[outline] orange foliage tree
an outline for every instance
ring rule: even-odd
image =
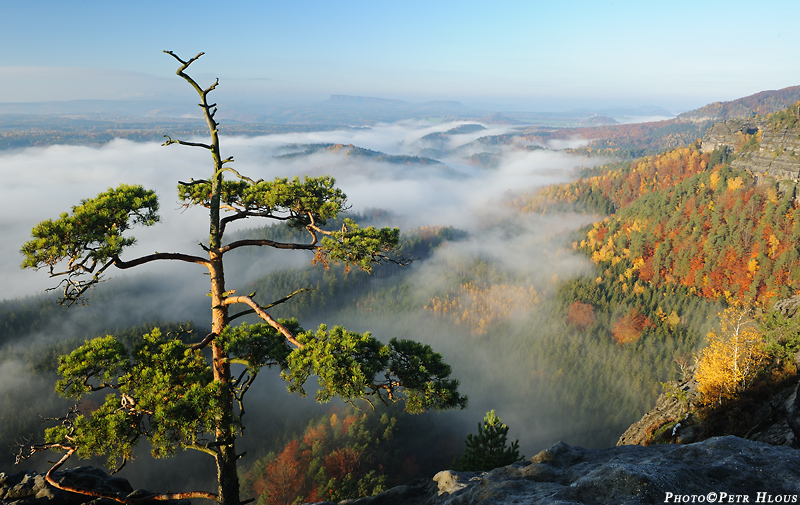
[[[626,344],[636,342],[645,328],[652,326],[652,322],[645,316],[635,309],[631,309],[628,313],[616,320],[612,327],[612,333],[616,341],[621,344]]]

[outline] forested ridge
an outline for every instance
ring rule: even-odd
[[[769,308],[776,300],[795,294],[800,286],[800,211],[794,188],[758,180],[745,170],[730,168],[736,155],[758,147],[758,135],[743,136],[736,153],[724,148],[705,153],[691,130],[679,132],[657,126],[660,137],[652,142],[678,146],[636,159],[583,170],[578,180],[516,195],[506,202],[516,215],[497,225],[515,234],[526,219],[568,211],[597,215],[596,221],[579,230],[544,235],[542,242],[557,244],[543,253],[559,259],[581,256],[589,266],[582,275],[567,278],[515,270],[493,256],[459,256],[457,245],[471,241],[470,233],[451,227],[424,227],[403,233],[400,253],[418,260],[408,268],[382,264],[372,274],[321,264],[272,272],[236,289],[252,292],[261,304],[273,302],[299,287],[308,287],[274,310],[276,317],[296,316],[362,328],[378,327],[391,336],[412,339],[422,326],[434,345],[452,359],[467,393],[484,388],[495,403],[520,406],[514,416],[500,412],[512,428],[524,428],[535,447],[524,447],[526,455],[560,439],[590,447],[611,445],[626,427],[652,405],[664,381],[674,379],[705,342],[705,338],[725,306]],[[430,463],[447,466],[463,449],[463,436],[451,417],[413,419],[392,410],[351,409],[340,405],[316,412],[300,424],[273,426],[254,450],[242,478],[246,488],[263,503],[291,502],[293,498],[336,499],[369,494],[437,470]],[[23,370],[33,380],[22,388],[4,390],[0,419],[3,467],[9,466],[14,439],[35,430],[35,414],[54,412],[64,401],[41,393],[40,402],[24,402],[29,390],[51,390],[57,357],[92,336],[114,333],[132,341],[157,326],[180,335],[206,331],[187,322],[152,321],[119,328],[97,316],[93,323],[69,329],[69,336],[58,341],[32,339],[57,325],[64,312],[52,297],[45,296],[0,302],[0,370]],[[284,241],[297,232],[281,224],[245,232],[241,235]],[[468,424],[479,421],[484,405],[479,398]],[[135,287],[111,281],[104,289],[124,291]],[[767,116],[773,122],[789,123],[794,114]],[[358,222],[388,218],[379,214],[355,216]],[[101,313],[106,298],[101,290],[93,302]],[[471,383],[470,371],[479,367],[487,373]]]
[[[550,186],[535,194],[522,195],[511,203],[522,212],[545,212],[549,208],[567,203],[585,211],[610,215],[583,231],[573,247],[585,252],[606,276],[621,271],[613,278],[625,289],[636,289],[645,284],[656,286],[681,286],[702,297],[738,305],[757,305],[765,307],[796,292],[800,271],[798,242],[800,227],[795,186],[774,180],[759,181],[748,170],[731,168],[731,162],[759,147],[760,133],[743,134],[735,146],[736,154],[724,146],[712,152],[702,152],[700,142],[629,162],[622,162],[588,170],[583,177],[572,183]],[[778,112],[765,117],[767,124],[794,126],[795,113]]]

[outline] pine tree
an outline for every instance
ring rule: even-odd
[[[519,441],[515,440],[509,447],[507,443],[507,435],[509,427],[501,422],[500,417],[496,415],[494,409],[486,413],[483,423],[478,425],[478,435],[469,434],[465,440],[466,448],[460,460],[457,460],[455,466],[457,470],[466,471],[487,471],[519,461],[525,458],[519,451]]]
[[[312,376],[318,377],[317,400],[324,403],[337,396],[350,401],[360,398],[387,404],[401,399],[410,413],[466,407],[467,398],[458,393],[458,381],[450,378],[450,367],[427,345],[408,340],[391,339],[386,345],[367,333],[357,333],[338,327],[304,331],[296,319],[276,319],[267,311],[309,288],[302,287],[269,304],[257,301],[255,292],[246,295],[227,288],[224,261],[230,251],[265,247],[314,253],[314,263],[335,263],[369,272],[379,263],[407,264],[406,260],[395,255],[399,244],[399,229],[361,227],[348,217],[336,228],[330,223],[349,208],[346,196],[330,176],[267,180],[249,178],[230,167],[234,157],[222,158],[215,105],[207,99],[219,81],[204,89],[184,71],[204,53],[185,61],[170,51],[165,52],[181,63],[177,73],[196,90],[209,131],[209,143],[177,140],[168,137],[164,145],[180,145],[209,150],[213,163],[209,178],[178,182],[178,196],[185,207],[204,207],[209,214],[208,243],[198,245],[202,253],[158,252],[130,258],[125,250],[137,242],[127,232],[136,225],[153,226],[160,220],[157,194],[140,186],[124,184],[85,200],[57,218],[43,221],[32,229],[32,239],[22,246],[23,268],[47,269],[63,289],[63,302],[68,305],[82,302],[91,288],[104,280],[108,269],[130,269],[154,262],[175,261],[201,266],[209,277],[211,332],[202,340],[189,344],[155,329],[131,346],[112,336],[93,339],[59,360],[57,392],[78,402],[87,394],[98,393],[106,399],[102,407],[88,412],[74,408],[45,432],[45,443],[20,443],[19,461],[45,450],[67,451],[46,473],[47,482],[59,489],[132,504],[131,500],[101,490],[80,488],[58,482],[51,476],[72,456],[106,455],[110,466],[121,466],[133,458],[135,444],[148,439],[154,457],[172,456],[179,449],[193,449],[216,459],[218,492],[194,491],[154,496],[147,500],[203,498],[216,501],[220,505],[240,505],[236,441],[243,433],[244,397],[262,369],[277,366],[290,391],[305,396],[304,386]],[[225,241],[226,225],[252,218],[282,222],[292,229],[305,231],[296,242],[253,237]],[[255,312],[262,323],[232,325],[235,318]],[[286,464],[282,469],[287,489],[296,482],[296,472]]]

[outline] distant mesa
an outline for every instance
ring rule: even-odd
[[[408,105],[408,103],[404,101],[395,99],[389,99],[373,97],[369,97],[345,95],[332,95],[329,99],[330,102],[350,104],[373,105],[379,104],[380,105]]]
[[[421,109],[452,110],[466,110],[469,108],[457,101],[449,101],[443,100],[415,103],[410,103],[402,100],[348,95],[332,95],[327,102],[338,105],[357,106],[388,107],[415,110]]]

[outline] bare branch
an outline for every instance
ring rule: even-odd
[[[194,180],[193,178],[188,182],[178,181],[178,184],[186,186],[192,186],[202,184],[210,184],[210,182],[206,180]]]
[[[240,210],[232,208],[228,206],[229,209],[237,212],[235,215],[227,216],[220,220],[220,226],[223,233],[224,233],[225,227],[231,222],[241,219],[245,219],[251,217],[261,217],[268,218],[280,221],[287,221],[293,218],[295,216],[275,216],[271,211],[255,212],[257,211]]]
[[[283,243],[265,239],[246,239],[244,240],[236,241],[220,248],[219,253],[224,253],[237,248],[247,246],[267,246],[279,249],[298,250],[315,250],[319,246],[312,244]]]
[[[296,347],[300,348],[304,347],[286,327],[273,318],[256,302],[249,296],[237,296],[226,298],[221,304],[227,306],[239,303],[242,303],[250,306],[258,316],[283,335],[290,342]]]
[[[26,459],[38,452],[54,449],[66,450],[66,454],[49,469],[45,476],[45,480],[54,487],[61,490],[98,498],[106,498],[127,505],[136,505],[150,501],[163,501],[194,498],[203,498],[216,501],[218,495],[211,493],[199,491],[171,494],[155,494],[145,497],[129,498],[119,496],[115,493],[107,493],[100,491],[81,489],[55,480],[53,475],[79,448],[61,443],[52,443],[36,445],[27,445],[30,440],[25,440],[26,447],[20,444],[20,450],[17,456],[16,462]],[[79,412],[77,406],[73,406],[64,417],[54,419],[71,428],[73,420]],[[125,464],[125,460],[121,467],[111,474],[118,472]],[[68,436],[68,440],[72,438]]]
[[[242,180],[248,181],[252,184],[257,184],[264,181],[261,179],[255,181],[249,177],[242,175],[234,169],[229,167],[225,167],[220,169],[218,173],[227,171],[233,173],[237,177]],[[233,157],[229,157],[221,162],[224,163],[233,162]]]
[[[209,262],[206,258],[179,253],[156,253],[128,261],[124,261],[117,257],[106,263],[88,280],[80,280],[80,276],[87,273],[92,273],[98,264],[94,262],[89,266],[85,266],[85,260],[79,263],[70,265],[68,269],[60,272],[55,272],[52,265],[50,265],[50,277],[66,276],[62,281],[48,291],[58,289],[63,286],[63,296],[59,303],[69,306],[81,301],[84,294],[91,288],[102,281],[102,273],[112,265],[120,269],[126,269],[157,260],[176,260],[208,266]]]
[[[127,458],[123,458],[123,461],[119,467],[118,467],[110,473],[110,475],[114,475],[123,469],[126,465],[128,460]]]
[[[212,448],[206,445],[196,443],[190,445],[184,446],[188,449],[191,449],[206,453],[212,456],[217,456],[218,453]]]
[[[205,348],[218,334],[211,332],[201,341],[188,347],[193,350],[197,350]]]
[[[164,135],[168,140],[163,143],[162,146],[167,146],[173,144],[185,145],[186,146],[200,147],[211,150],[214,148],[211,145],[203,143],[189,142],[188,141],[176,140],[173,139],[167,135]]]
[[[144,497],[131,498],[121,497],[114,493],[82,489],[57,481],[53,477],[53,473],[65,463],[77,450],[76,448],[60,444],[50,444],[52,448],[59,448],[68,451],[65,455],[49,469],[45,476],[45,480],[54,487],[61,490],[98,498],[106,498],[127,505],[138,505],[145,502],[152,501],[163,501],[196,498],[202,498],[212,500],[217,500],[218,495],[208,492],[198,491],[182,493],[162,494],[154,494]]]
[[[205,266],[209,266],[209,260],[201,257],[179,253],[157,253],[148,255],[128,261],[124,261],[118,258],[113,259],[113,263],[117,268],[124,269],[132,268],[149,262],[161,260],[177,260],[192,263],[200,264]]]
[[[177,73],[179,74],[183,72],[192,63],[199,58],[205,54],[204,52],[200,52],[194,57],[187,61],[184,61],[179,57],[172,51],[164,50],[163,52],[172,56],[183,65],[180,68]]]
[[[315,288],[301,288],[286,296],[272,303],[261,307],[265,310],[269,309],[279,304],[283,303],[287,301],[294,296],[300,293],[307,291],[313,291]],[[256,313],[255,309],[249,309],[229,317],[229,321],[232,321],[237,318],[250,314]],[[254,296],[254,293],[248,296]]]
[[[215,108],[217,104],[216,103],[209,105],[205,103],[206,101],[206,95],[215,89],[219,84],[219,80],[220,79],[216,78],[215,83],[210,86],[204,90],[203,89],[202,96],[204,100],[204,104],[201,104],[200,106],[210,110],[211,108]]]

